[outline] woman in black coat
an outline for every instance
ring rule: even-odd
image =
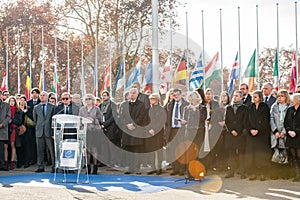
[[[263,181],[265,180],[265,174],[269,166],[269,161],[271,156],[270,147],[270,131],[271,133],[270,124],[270,112],[269,108],[267,104],[263,103],[263,96],[261,91],[254,91],[252,98],[253,103],[251,105],[249,111],[249,131],[247,135],[246,142],[246,164],[248,171],[251,175],[249,180],[255,180],[259,175],[260,180]]]
[[[293,94],[293,95],[291,99],[292,101],[292,106],[287,111],[284,122],[284,127],[286,130],[287,136],[286,145],[288,146],[292,156],[293,167],[295,168],[295,176],[294,181],[300,181],[300,173],[299,169],[300,165],[300,111],[299,107],[300,103],[300,94],[298,93]]]

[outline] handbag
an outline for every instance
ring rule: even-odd
[[[26,126],[24,125],[20,125],[18,128],[18,133],[19,135],[23,135],[26,131]]]
[[[36,123],[29,117],[26,115],[25,116],[25,123],[28,127],[33,128],[35,128]]]
[[[274,148],[274,152],[272,158],[272,162],[278,163],[281,164],[287,164],[288,162],[288,153],[286,148],[281,149],[279,148]]]

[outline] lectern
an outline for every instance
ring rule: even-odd
[[[55,162],[54,181],[56,181],[57,169],[62,169],[64,174],[64,178],[63,182],[67,182],[66,177],[66,171],[72,170],[73,171],[77,171],[77,178],[76,183],[79,183],[79,178],[81,170],[85,165],[86,171],[86,178],[87,176],[86,182],[89,183],[89,176],[87,167],[86,146],[86,136],[87,124],[92,122],[91,120],[80,116],[61,114],[59,114],[52,117],[52,127],[54,131]],[[74,139],[64,139],[64,136],[68,136],[66,135],[71,135],[75,136]]]

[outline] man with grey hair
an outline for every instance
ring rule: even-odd
[[[75,94],[72,95],[72,101],[75,105],[79,107],[79,108],[83,106],[83,101],[82,103],[80,94],[75,93]]]
[[[144,139],[140,137],[132,136],[139,134],[139,127],[143,127],[147,124],[147,120],[145,120],[145,115],[148,115],[148,111],[145,107],[144,103],[137,99],[139,93],[137,88],[131,88],[129,92],[130,99],[127,101],[125,101],[121,104],[119,114],[120,127],[123,131],[122,136],[122,147],[126,150],[133,153],[125,154],[130,157],[123,159],[128,163],[126,163],[129,167],[128,171],[124,173],[128,174],[134,172],[139,173],[141,161],[136,159],[133,152],[138,153],[143,152],[144,148]]]
[[[41,103],[35,106],[33,110],[33,117],[36,124],[35,131],[36,129],[36,133],[37,155],[37,160],[38,168],[35,172],[40,173],[38,172],[43,172],[45,171],[44,166],[44,153],[46,149],[46,145],[49,150],[52,162],[53,167],[52,168],[52,174],[54,171],[54,166],[55,164],[54,157],[53,138],[52,140],[53,135],[51,127],[52,123],[52,117],[55,113],[55,106],[49,103],[48,102],[48,94],[46,91],[42,91],[40,95],[40,99]]]
[[[9,104],[3,101],[3,94],[1,90],[0,91],[0,170],[8,171],[8,167],[4,165],[4,145],[5,143],[8,139],[8,130],[9,122],[11,119],[11,113]]]
[[[270,109],[272,105],[276,102],[276,98],[272,95],[273,85],[269,82],[268,82],[264,84],[263,87],[262,91],[264,96],[264,103],[266,103],[268,105],[269,109]]]

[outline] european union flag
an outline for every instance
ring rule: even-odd
[[[62,158],[73,159],[75,158],[75,150],[65,150],[64,149]]]

